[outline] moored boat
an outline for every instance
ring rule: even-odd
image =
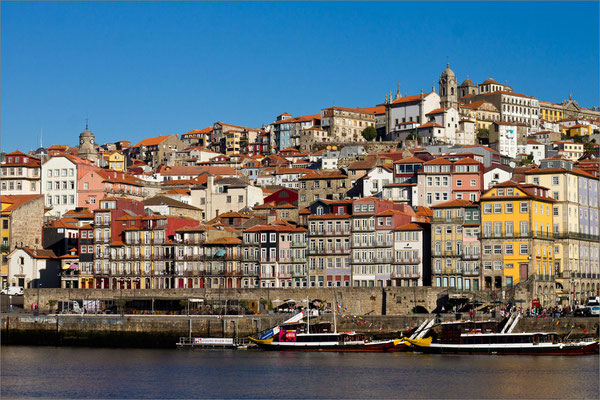
[[[368,338],[363,334],[355,332],[339,332],[331,331],[331,323],[327,322],[308,324],[308,331],[305,324],[298,324],[296,323],[280,325],[258,338],[250,337],[250,340],[262,348],[268,350],[316,351],[357,352],[386,352],[403,351],[405,348],[404,342],[400,339],[378,340],[372,340]]]
[[[258,337],[249,337],[249,339],[263,349],[270,350],[315,351],[358,352],[388,352],[403,351],[407,348],[401,339],[373,340],[361,333],[353,332],[337,332],[336,312],[333,313],[334,317],[333,330],[331,323],[327,321],[310,323],[310,307],[307,312],[301,312],[283,323],[269,330]]]
[[[404,338],[404,341],[411,350],[427,353],[480,354],[515,355],[587,355],[599,353],[598,341],[594,339],[574,340],[561,340],[557,332],[546,332],[512,333],[519,317],[511,317],[503,329],[499,332],[493,330],[494,321],[458,321],[439,324],[442,333],[438,339],[432,325],[428,331],[418,337]]]

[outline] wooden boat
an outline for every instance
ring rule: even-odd
[[[598,341],[593,339],[570,341],[560,340],[559,335],[555,332],[512,333],[519,317],[512,316],[500,332],[493,330],[494,321],[475,322],[471,321],[461,321],[441,323],[441,338],[434,340],[436,335],[431,326],[428,331],[420,333],[419,337],[403,338],[410,350],[427,353],[480,354],[515,355],[587,355],[599,353]]]
[[[250,337],[250,340],[262,348],[268,350],[316,351],[357,352],[392,352],[405,350],[405,345],[401,339],[379,340],[370,340],[360,333],[354,332],[339,332],[331,331],[331,323],[327,322],[311,323],[307,331],[306,324],[283,324],[276,327],[259,338]]]
[[[310,308],[305,314],[304,310],[283,323],[264,333],[257,338],[249,337],[250,340],[262,348],[268,350],[316,351],[355,352],[387,352],[404,351],[406,347],[402,339],[378,340],[372,340],[357,332],[337,332],[336,315],[334,311],[334,319],[333,330],[330,322],[322,322],[310,323]],[[303,318],[307,322],[302,322]]]

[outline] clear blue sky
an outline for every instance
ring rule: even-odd
[[[275,3],[143,2],[1,2],[1,143],[3,151],[28,150],[38,147],[41,128],[45,147],[56,143],[76,145],[87,115],[98,144],[126,139],[136,142],[142,138],[203,128],[217,121],[256,127],[272,122],[282,112],[300,115],[316,113],[333,104],[346,107],[371,106],[384,101],[386,93],[394,91],[399,80],[402,93],[417,94],[421,88],[428,91],[444,69],[447,59],[461,83],[467,76],[478,83],[490,76],[503,83],[506,79],[514,90],[543,100],[561,102],[571,92],[580,105],[591,107],[599,103],[599,2],[498,3],[488,2]]]

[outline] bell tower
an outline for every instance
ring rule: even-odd
[[[454,73],[449,67],[449,63],[447,63],[447,67],[442,73],[439,80],[439,84],[440,106],[443,108],[453,108],[458,109],[457,92],[457,82],[456,77]]]
[[[93,133],[88,129],[88,124],[86,120],[86,126],[84,131],[80,133],[79,137],[78,156],[83,159],[89,160],[91,162],[95,164],[98,159],[98,155],[97,151],[95,147],[95,137]]]

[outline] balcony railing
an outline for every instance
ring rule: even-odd
[[[420,274],[419,273],[411,272],[406,273],[405,271],[397,272],[396,271],[392,273],[392,277],[395,278],[417,279],[420,278]]]
[[[401,257],[403,258],[398,258],[394,261],[397,263],[404,264],[418,264],[421,262],[421,258],[407,258]]]
[[[600,236],[597,235],[587,234],[576,232],[557,232],[559,233],[554,233],[553,236],[556,239],[566,239],[571,238],[576,239],[591,240],[598,241],[600,238]]]

